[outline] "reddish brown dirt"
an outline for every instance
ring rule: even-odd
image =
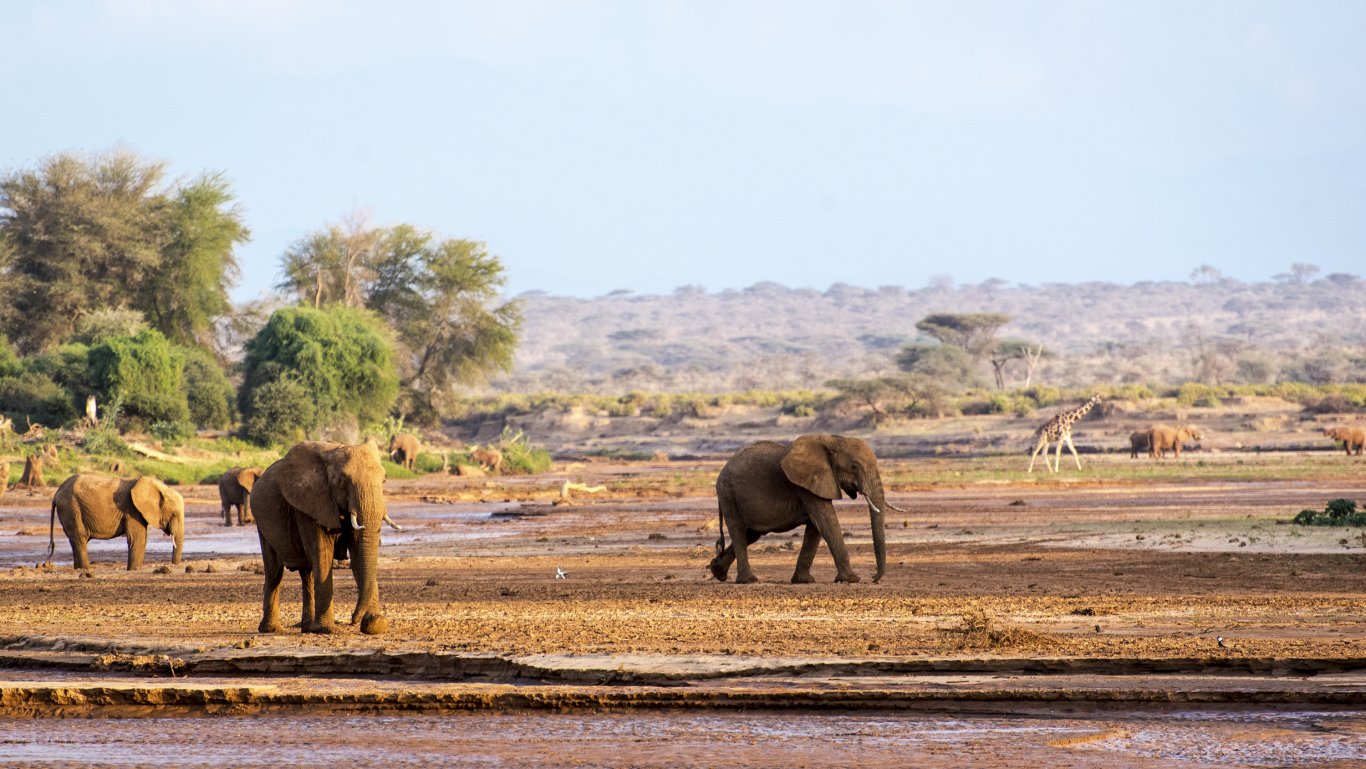
[[[893,492],[890,498],[911,513],[889,515],[889,570],[881,585],[870,584],[872,561],[866,510],[859,502],[842,503],[842,518],[862,584],[789,585],[800,533],[762,539],[752,554],[761,585],[717,584],[706,571],[716,537],[714,500],[704,490],[712,465],[579,467],[572,476],[612,487],[601,495],[579,494],[573,505],[551,505],[560,478],[390,482],[391,513],[407,528],[386,534],[380,586],[393,631],[382,637],[363,637],[346,625],[337,636],[256,635],[261,585],[253,530],[220,526],[211,487],[188,489],[187,566],[159,575],[170,545],[158,534],[142,572],[124,572],[122,541],[104,544],[89,578],[74,572],[60,529],[53,569],[34,569],[47,550],[47,502],[13,492],[0,503],[0,559],[17,566],[0,575],[0,597],[11,610],[0,616],[0,636],[77,636],[117,643],[169,644],[209,649],[249,643],[272,649],[373,648],[511,653],[834,656],[848,658],[989,656],[1361,658],[1366,650],[1366,548],[1355,530],[1295,531],[1277,522],[1335,496],[1366,497],[1366,482],[1351,476],[1327,482],[1204,482],[1059,486],[979,485]],[[344,621],[356,596],[348,572],[340,572],[336,614]],[[287,618],[297,609],[297,583],[290,577],[281,603]],[[818,580],[833,578],[833,567],[823,547],[814,569]],[[887,475],[908,475],[914,465],[891,462]]]

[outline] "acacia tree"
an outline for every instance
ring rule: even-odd
[[[964,350],[976,361],[980,361],[992,347],[995,335],[999,329],[1011,320],[1010,316],[998,313],[936,313],[927,316],[916,324],[917,329],[933,337],[942,343],[956,346]]]
[[[205,343],[212,316],[226,312],[228,283],[237,275],[232,249],[248,235],[233,207],[227,183],[212,174],[183,187],[164,186],[165,164],[145,161],[131,152],[119,150],[97,155],[59,154],[41,160],[34,169],[17,171],[0,179],[0,277],[13,297],[2,329],[26,355],[47,350],[69,337],[82,315],[98,308],[128,306],[143,312],[157,329],[174,341]]]
[[[297,242],[285,255],[279,287],[301,304],[325,305],[333,303],[368,309],[384,319],[394,333],[401,385],[400,410],[421,418],[431,418],[458,385],[510,367],[521,322],[520,303],[501,300],[498,292],[505,282],[501,260],[489,254],[483,242],[460,239],[439,239],[436,235],[407,224],[375,229],[365,227],[361,218],[355,217]]]

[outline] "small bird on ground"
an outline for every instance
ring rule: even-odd
[[[1222,648],[1226,648],[1223,637],[1219,635],[1216,640],[1218,647]]]
[[[563,580],[567,579],[567,572],[563,571],[561,567],[557,567],[556,570],[555,579],[559,580]]]

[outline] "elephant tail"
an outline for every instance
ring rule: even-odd
[[[57,509],[55,495],[51,504],[50,517],[50,540],[46,564],[50,565],[55,551],[55,517]]]

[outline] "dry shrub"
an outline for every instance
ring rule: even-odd
[[[984,610],[975,608],[964,612],[960,618],[960,624],[956,627],[942,629],[950,638],[952,648],[956,650],[989,650],[1038,644],[1043,640],[1039,634],[1013,624],[1000,622],[992,617]]]

